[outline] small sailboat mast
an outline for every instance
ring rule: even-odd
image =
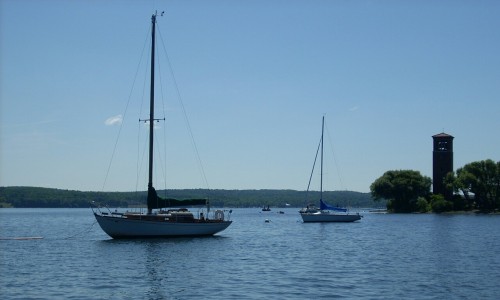
[[[151,67],[150,90],[150,105],[149,128],[149,165],[148,188],[148,194],[147,198],[148,214],[152,214],[152,207],[151,203],[156,200],[157,196],[156,192],[153,187],[153,154],[154,132],[153,134],[155,120],[154,115],[154,79],[155,71],[154,67],[155,53],[155,32],[156,16],[156,12],[152,17],[151,21],[152,23],[151,62]]]
[[[324,117],[323,115],[322,121],[322,125],[321,142],[321,159],[320,176],[320,200],[322,200],[322,196],[323,190],[322,186],[323,184],[323,147],[324,126]]]

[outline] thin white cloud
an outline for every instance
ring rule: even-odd
[[[357,111],[359,108],[360,107],[356,105],[356,106],[350,108],[349,111]]]
[[[119,115],[113,116],[109,118],[105,121],[105,125],[110,126],[116,125],[120,125],[122,122],[123,118],[121,114]]]

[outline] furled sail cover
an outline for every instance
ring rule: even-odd
[[[347,209],[338,207],[335,207],[331,206],[326,203],[321,199],[320,202],[320,209],[323,210],[329,210],[343,212],[347,212]]]
[[[207,205],[208,199],[190,199],[180,200],[169,198],[162,198],[158,196],[156,191],[152,186],[148,190],[148,194],[147,201],[148,209],[156,209],[161,208],[191,206]]]

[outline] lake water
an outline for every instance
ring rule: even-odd
[[[146,240],[111,240],[96,223],[90,209],[0,209],[0,238],[39,236],[44,238],[33,240],[0,240],[0,293],[3,299],[289,299],[498,299],[500,292],[500,216],[481,215],[381,214],[365,213],[361,222],[344,224],[340,223],[302,223],[296,208],[281,209],[286,213],[261,212],[259,208],[233,210],[231,227],[213,237]]]

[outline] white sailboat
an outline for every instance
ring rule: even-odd
[[[155,27],[157,14],[154,13],[151,20],[152,28],[150,106],[150,112],[149,119],[144,121],[149,122],[149,171],[147,201],[147,213],[136,213],[128,212],[122,213],[107,211],[98,207],[92,209],[96,219],[103,231],[113,238],[150,238],[167,237],[190,236],[204,236],[213,235],[226,229],[233,222],[225,215],[223,210],[215,210],[211,215],[208,200],[202,199],[179,200],[173,199],[163,199],[158,196],[153,184],[153,132],[155,119],[154,112],[154,73],[155,51]],[[206,213],[200,212],[195,216],[192,212],[185,208],[171,208],[174,207],[193,206],[194,205],[206,205]]]
[[[310,204],[300,210],[299,212],[304,222],[308,223],[311,222],[352,222],[360,220],[363,217],[358,213],[353,214],[348,212],[348,210],[344,208],[336,207],[329,205],[323,201],[323,146],[324,124],[324,117],[323,115],[322,124],[322,130],[320,144],[321,150],[321,154],[320,161],[321,159],[320,182],[320,206],[318,209],[314,204]],[[316,163],[317,153],[316,151],[316,157],[313,166],[313,170],[314,172],[314,164]],[[311,176],[309,182],[309,186],[310,184],[313,172],[311,172]]]

